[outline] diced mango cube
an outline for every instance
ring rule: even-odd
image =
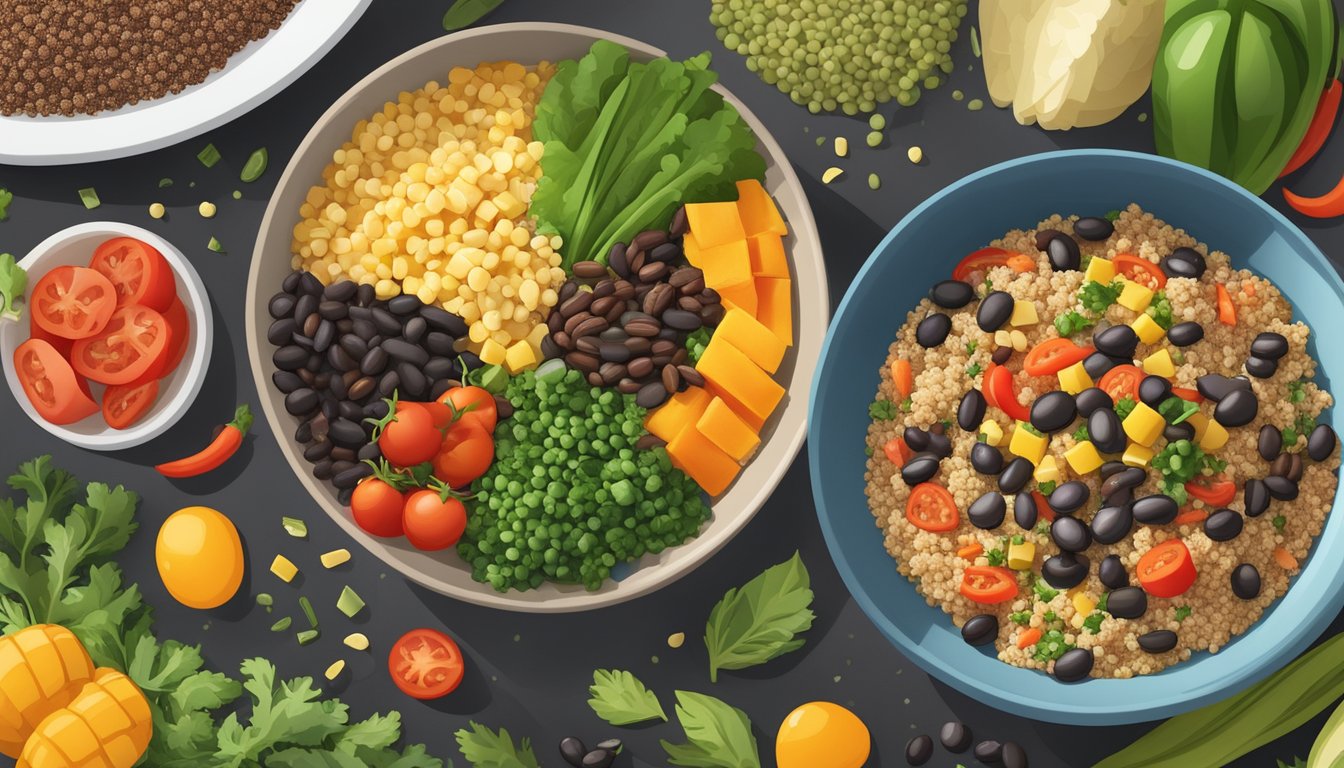
[[[1084,475],[1098,469],[1103,462],[1101,457],[1094,443],[1090,441],[1084,441],[1077,444],[1065,452],[1064,457],[1075,475]]]
[[[1226,445],[1229,438],[1229,434],[1225,427],[1213,419],[1209,419],[1203,433],[1198,439],[1198,446],[1206,452],[1216,452]]]
[[[750,256],[745,240],[740,240],[716,246],[702,246],[698,255],[700,263],[696,265],[704,272],[705,285],[720,291],[729,287],[745,284],[751,284],[753,277],[751,271]]]
[[[705,250],[728,243],[745,241],[747,234],[744,229],[737,202],[709,202],[707,203],[694,203],[685,205],[690,232],[694,234],[697,243]]]
[[[727,393],[730,406],[734,401],[748,409],[763,422],[768,418],[785,395],[785,390],[747,356],[730,343],[716,336],[712,337],[696,367],[717,394]]]
[[[501,365],[505,363],[506,359],[506,348],[497,342],[492,338],[487,338],[483,343],[479,356],[482,362],[489,365]]]
[[[1122,423],[1122,427],[1130,440],[1144,446],[1151,446],[1162,433],[1165,427],[1165,419],[1155,410],[1146,404],[1140,401]]]
[[[714,337],[720,337],[739,349],[761,368],[772,374],[778,369],[786,350],[785,345],[772,331],[753,316],[739,307],[727,311],[714,332]]]
[[[1158,342],[1165,335],[1166,331],[1147,314],[1139,314],[1130,325],[1142,343],[1151,344]]]
[[[791,280],[784,278],[758,277],[754,280],[758,299],[756,317],[788,346],[792,347],[794,342],[793,327]]]
[[[723,305],[728,309],[736,308],[754,317],[758,311],[758,299],[754,281],[748,280],[747,282],[731,286],[718,288]]]
[[[1154,292],[1146,286],[1131,280],[1126,280],[1120,295],[1117,299],[1117,303],[1135,312],[1141,313],[1148,307],[1152,300]]]
[[[701,433],[692,425],[688,425],[667,445],[667,451],[674,466],[684,471],[711,496],[716,496],[724,491],[740,471],[740,465]]]
[[[1135,467],[1143,467],[1147,465],[1156,452],[1150,447],[1130,442],[1122,456],[1122,461],[1125,465]]]
[[[505,355],[505,363],[508,370],[511,374],[516,374],[537,364],[538,360],[531,345],[524,339],[515,342],[507,348]]]
[[[289,559],[282,555],[277,554],[274,559],[270,567],[270,571],[276,576],[287,583],[292,581],[294,577],[298,574],[298,568]]]
[[[752,409],[736,398],[730,393],[716,386],[712,382],[707,382],[706,388],[712,395],[721,398],[729,408],[754,430],[758,432],[763,428],[766,419],[760,416]]]
[[[683,237],[682,246],[683,254],[686,258],[688,263],[692,266],[703,269],[702,249],[698,242],[692,233],[687,232]]]
[[[1047,455],[1041,458],[1037,464],[1033,472],[1033,478],[1038,483],[1045,483],[1050,482],[1057,483],[1062,480],[1062,474],[1055,456]]]
[[[1014,305],[1013,311],[1009,321],[1010,325],[1017,327],[1036,324],[1039,320],[1034,302],[1027,300],[1017,300]]]
[[[713,398],[712,393],[701,387],[690,387],[670,397],[663,405],[647,413],[644,423],[645,429],[650,433],[669,443],[687,426],[695,424]]]
[[[762,277],[790,278],[790,273],[787,258],[781,237],[771,232],[749,236],[748,246],[753,276]]]
[[[1035,554],[1035,542],[1023,542],[1022,544],[1010,543],[1007,555],[1007,564],[1010,569],[1020,571],[1030,570],[1034,564]]]
[[[720,398],[714,398],[694,425],[696,429],[718,447],[739,463],[743,462],[756,451],[760,443],[759,435]]]
[[[1081,361],[1059,371],[1057,375],[1062,390],[1071,395],[1075,395],[1093,386],[1093,381]]]
[[[1072,596],[1071,601],[1076,612],[1085,617],[1093,612],[1096,608],[1097,602],[1088,595],[1080,592]]]
[[[1034,465],[1039,464],[1045,453],[1048,443],[1048,438],[1043,435],[1033,434],[1030,430],[1030,425],[1023,422],[1017,422],[1011,436],[1008,449],[1014,455],[1028,459]]]
[[[997,422],[991,420],[987,420],[979,427],[978,434],[984,436],[983,442],[991,446],[996,447],[1000,445],[1004,436],[1002,429]]]
[[[1162,348],[1142,359],[1142,367],[1146,374],[1164,377],[1170,377],[1175,375],[1175,366],[1168,349]]]
[[[1093,281],[1103,285],[1107,285],[1115,279],[1116,271],[1113,262],[1107,259],[1099,257],[1093,257],[1090,261],[1084,277],[1084,281]]]
[[[787,227],[775,203],[760,181],[753,179],[736,181],[738,195],[737,206],[744,231],[749,236],[768,232],[782,236],[788,234]]]

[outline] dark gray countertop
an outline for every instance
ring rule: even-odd
[[[464,766],[450,734],[471,719],[533,739],[544,765],[561,766],[554,744],[571,733],[592,742],[619,732],[598,720],[584,703],[594,667],[630,668],[669,704],[676,687],[709,692],[748,712],[755,726],[765,764],[773,765],[774,730],[794,705],[825,698],[853,707],[874,732],[872,765],[899,766],[907,739],[955,717],[969,723],[977,737],[1020,741],[1036,766],[1085,766],[1133,740],[1150,726],[1079,728],[1039,723],[1004,714],[933,681],[886,643],[850,598],[828,558],[811,503],[806,458],[800,455],[773,496],[743,533],[698,571],[656,594],[618,607],[583,614],[544,616],[503,613],[451,600],[407,583],[356,547],[352,564],[334,573],[315,565],[319,553],[350,543],[296,484],[269,427],[260,421],[238,457],[217,472],[193,480],[169,481],[154,473],[152,464],[196,449],[239,402],[257,401],[244,347],[243,303],[252,240],[278,173],[314,119],[351,84],[394,55],[441,34],[439,18],[449,0],[377,0],[345,40],[295,84],[251,113],[208,135],[141,157],[84,166],[46,169],[0,167],[0,184],[15,192],[10,221],[0,224],[0,249],[20,255],[63,226],[110,218],[145,226],[177,244],[195,264],[215,301],[216,337],[209,378],[192,411],[165,436],[144,447],[114,454],[90,453],[59,442],[28,421],[8,396],[0,396],[0,471],[44,452],[85,480],[119,481],[141,494],[140,530],[121,560],[130,580],[139,581],[157,616],[159,635],[202,645],[211,664],[232,671],[245,656],[264,656],[277,662],[282,676],[317,675],[336,657],[350,658],[352,673],[340,692],[358,715],[395,708],[405,716],[407,737]],[[950,83],[908,110],[887,106],[889,145],[870,151],[863,142],[868,127],[859,119],[810,116],[746,69],[741,58],[722,49],[714,38],[706,2],[508,0],[487,21],[549,20],[586,24],[648,41],[682,57],[710,48],[724,83],[760,116],[793,160],[811,201],[826,252],[833,304],[885,231],[928,195],[969,172],[1008,158],[1059,148],[1098,146],[1152,151],[1150,124],[1138,121],[1143,102],[1106,127],[1054,134],[1016,125],[1010,114],[991,107],[975,113],[950,97],[953,87],[985,99],[983,77],[964,36],[954,49],[958,68]],[[724,675],[711,686],[701,636],[708,611],[723,593],[798,549],[811,570],[818,617],[803,649],[759,668]],[[251,563],[244,596],[216,611],[196,612],[171,601],[154,571],[152,548],[156,527],[172,510],[203,503],[229,514],[244,534]],[[276,550],[309,564],[302,588],[333,626],[340,624],[330,607],[347,582],[372,606],[359,628],[374,641],[371,654],[345,652],[336,628],[305,649],[267,629],[275,618],[252,604],[252,595],[265,590],[276,596],[276,615],[295,614],[298,591],[277,583],[266,569]],[[421,625],[447,630],[460,641],[468,660],[467,680],[455,694],[428,706],[396,692],[385,671],[386,650],[400,633]],[[630,747],[617,766],[664,765],[658,738],[681,739],[672,725],[618,730]],[[1235,764],[1261,767],[1306,754],[1325,713],[1305,727]],[[1296,183],[1310,192],[1329,188],[1344,163],[1344,141],[1336,140]],[[828,187],[817,179],[836,160],[814,140],[841,134],[851,139],[850,172]],[[1344,226],[1295,218],[1337,265],[1344,265]],[[239,185],[236,175],[251,149],[268,146],[272,167],[258,183]],[[283,538],[277,521],[281,513],[304,517],[312,531],[307,542]],[[208,171],[194,157],[207,140],[215,142],[225,160]],[[94,185],[104,205],[85,212],[75,190]],[[219,216],[207,222],[194,212],[202,198],[218,202]],[[144,211],[156,199],[169,205],[168,219],[153,222]],[[926,160],[916,168],[904,156],[909,145],[922,146]],[[689,638],[680,650],[668,649],[664,638],[680,630]],[[865,181],[870,170],[882,175],[882,190],[870,192]],[[959,761],[940,751],[930,766],[951,768]],[[204,247],[213,234],[228,251],[217,255]],[[171,189],[156,188],[165,175],[177,181]],[[1276,188],[1266,198],[1283,208]]]

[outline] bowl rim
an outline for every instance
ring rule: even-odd
[[[835,520],[839,513],[828,508],[824,490],[826,458],[818,439],[808,445],[809,471],[816,510],[828,551],[850,594],[884,637],[925,672],[962,693],[1008,713],[1045,721],[1073,725],[1114,725],[1154,720],[1186,712],[1230,696],[1280,669],[1307,648],[1329,626],[1344,605],[1344,568],[1328,572],[1328,564],[1316,555],[1326,534],[1325,529],[1313,539],[1311,554],[1303,568],[1295,575],[1288,591],[1267,608],[1262,618],[1288,598],[1306,575],[1328,580],[1327,598],[1318,605],[1329,610],[1313,611],[1291,626],[1286,635],[1276,636],[1272,650],[1261,655],[1261,662],[1236,668],[1213,687],[1203,685],[1191,691],[1174,680],[1182,673],[1196,669],[1200,660],[1188,660],[1161,671],[1173,683],[1143,706],[1098,704],[1090,706],[1029,698],[997,683],[987,683],[932,655],[884,612],[856,573],[848,549],[841,543]],[[1270,219],[1271,227],[1329,269],[1327,279],[1338,294],[1344,295],[1344,281],[1309,237],[1280,212],[1236,184],[1205,169],[1156,155],[1125,150],[1093,148],[1050,151],[1007,160],[968,174],[925,199],[898,222],[869,255],[834,312],[814,378],[809,405],[809,425],[830,388],[831,376],[826,361],[857,289],[902,232],[927,211],[959,191],[992,176],[1036,164],[1067,162],[1081,157],[1144,163],[1195,176],[1204,183],[1216,185],[1251,203]],[[1248,640],[1260,626],[1260,619],[1232,641]],[[1080,682],[1092,686],[1127,682],[1116,678]],[[1041,672],[1003,665],[1010,670],[1049,679]],[[1344,492],[1344,481],[1337,488],[1332,514],[1338,514],[1338,500]],[[936,611],[939,620],[947,615],[936,607],[926,606],[921,610]],[[902,588],[914,586],[901,576]],[[1156,678],[1147,674],[1133,679]],[[1096,698],[1106,698],[1100,690]]]
[[[394,558],[387,540],[375,538],[360,530],[348,514],[335,514],[308,471],[296,463],[298,453],[282,445],[280,450],[311,497],[349,536],[403,576],[434,592],[486,607],[532,613],[555,613],[587,611],[622,603],[666,587],[693,571],[727,544],[754,518],[796,459],[806,437],[808,400],[805,396],[813,381],[810,368],[817,363],[797,354],[805,339],[816,336],[813,346],[818,352],[831,313],[822,246],[807,196],[784,151],[761,120],[718,81],[712,88],[735,107],[750,127],[767,162],[801,203],[802,216],[788,221],[795,243],[814,243],[816,256],[808,265],[810,273],[804,276],[789,250],[796,292],[803,277],[813,286],[805,299],[800,291],[798,311],[795,316],[794,381],[768,442],[783,447],[779,459],[745,503],[745,512],[718,529],[712,516],[696,538],[678,546],[678,550],[696,546],[695,555],[671,563],[663,562],[643,570],[657,569],[659,575],[641,584],[608,579],[600,590],[566,592],[541,599],[517,599],[518,595],[536,595],[538,591],[498,593],[487,584],[471,581],[468,589],[428,577]],[[513,22],[475,27],[428,41],[392,58],[363,77],[333,102],[295,149],[279,179],[260,225],[249,273],[245,310],[248,354],[263,413],[270,424],[280,424],[278,412],[269,396],[269,356],[263,361],[260,352],[264,338],[255,322],[261,301],[260,268],[266,241],[264,235],[293,212],[278,210],[279,192],[293,184],[300,158],[315,150],[319,132],[377,81],[412,60],[435,53],[464,40],[491,35],[554,33],[619,43],[639,56],[656,57],[669,55],[664,50],[643,41],[586,26],[544,22]],[[815,313],[818,320],[809,328],[802,323],[805,316]],[[745,477],[749,464],[734,484]],[[288,439],[277,433],[278,442]],[[785,429],[785,417],[792,423]]]
[[[29,271],[37,267],[43,259],[70,241],[92,235],[123,236],[139,239],[159,250],[182,285],[178,296],[190,304],[195,333],[188,354],[170,376],[185,376],[183,385],[159,412],[126,430],[115,430],[109,427],[94,435],[79,434],[61,425],[52,424],[38,415],[21,388],[9,354],[2,355],[5,378],[21,410],[41,428],[63,441],[86,449],[105,452],[126,449],[144,444],[161,435],[177,423],[191,407],[203,386],[213,344],[213,315],[209,297],[202,280],[192,264],[175,245],[157,234],[138,226],[114,221],[93,221],[74,225],[57,231],[32,248],[17,265]],[[25,301],[29,301],[36,279],[30,279],[25,290]],[[4,328],[3,336],[21,332],[18,328]]]

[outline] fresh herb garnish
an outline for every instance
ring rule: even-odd
[[[1188,499],[1188,493],[1184,484],[1196,476],[1205,465],[1205,455],[1200,447],[1186,438],[1167,443],[1151,460],[1151,465],[1161,473],[1159,485],[1163,492],[1174,500],[1179,505],[1184,505]]]
[[[1002,549],[996,548],[989,550],[985,555],[990,566],[1002,566],[1006,560],[1006,556]]]
[[[973,354],[977,347],[979,343],[975,340],[971,340],[966,343],[965,347],[968,355]]]
[[[1175,620],[1178,622],[1182,622],[1191,615],[1192,611],[1191,607],[1188,605],[1184,605],[1177,608],[1175,612]]]
[[[8,208],[13,200],[13,194],[6,188],[0,187],[0,221],[5,221],[8,217]]]
[[[872,446],[865,446],[864,452],[866,457],[871,457],[874,453]]]
[[[1084,330],[1095,325],[1095,320],[1076,311],[1072,310],[1066,313],[1056,316],[1053,322],[1061,337],[1066,337]]]
[[[1271,522],[1278,533],[1283,533],[1287,521],[1284,515],[1281,514],[1274,517]]]
[[[1038,535],[1047,535],[1050,530],[1050,525],[1049,521],[1041,520],[1036,525],[1033,530],[1034,533]]]
[[[1164,290],[1159,289],[1154,293],[1151,301],[1145,312],[1154,322],[1165,330],[1170,329],[1174,322],[1172,306]]]
[[[1104,215],[1104,218],[1113,223],[1119,218],[1121,214],[1121,210],[1111,210]]]
[[[1057,481],[1044,481],[1037,484],[1037,490],[1043,495],[1048,496],[1053,493],[1057,486]]]
[[[983,369],[979,362],[976,362],[966,367],[965,372],[967,376],[973,378],[979,375]]]
[[[900,404],[900,409],[902,412],[909,413],[912,409],[912,397],[906,397]]]
[[[1122,422],[1130,415],[1137,406],[1137,403],[1133,397],[1126,395],[1114,404],[1113,408],[1119,418]]]
[[[892,401],[879,399],[870,404],[868,411],[870,419],[886,421],[893,420],[896,416],[896,405]]]
[[[1304,388],[1305,381],[1300,379],[1288,383],[1289,393],[1288,401],[1292,403],[1299,403],[1305,400],[1306,395]]]
[[[1171,396],[1158,405],[1157,411],[1170,425],[1176,425],[1184,422],[1200,410],[1198,404],[1188,401],[1176,396]]]
[[[1041,437],[1045,434],[1029,422],[1020,422],[1018,426],[1030,434]]]
[[[1106,285],[1093,281],[1089,281],[1080,288],[1078,299],[1081,305],[1095,315],[1101,315],[1117,300],[1122,290],[1122,285],[1118,280]]]
[[[24,306],[23,297],[25,293],[27,282],[27,276],[25,270],[17,265],[16,261],[12,255],[7,253],[0,253],[0,320],[8,319],[16,321],[21,318]]]
[[[473,24],[500,5],[504,0],[456,0],[444,15],[442,22],[445,31],[455,31],[463,29]]]
[[[520,745],[515,745],[507,729],[501,728],[498,732],[472,721],[467,728],[458,730],[455,734],[455,738],[463,755],[476,768],[541,768],[527,738],[520,739]],[[296,762],[295,766],[302,765]]]
[[[719,670],[735,670],[759,665],[802,647],[805,641],[797,636],[811,628],[815,616],[810,607],[813,599],[808,572],[799,554],[795,553],[789,560],[771,567],[739,588],[730,589],[712,610],[706,626],[705,639],[709,657],[711,682],[716,682]]]
[[[1064,653],[1076,646],[1066,642],[1063,634],[1060,630],[1051,629],[1045,633],[1039,641],[1035,644],[1033,658],[1042,662],[1055,661],[1062,657]]]
[[[1052,588],[1042,580],[1038,578],[1033,582],[1033,591],[1040,600],[1044,602],[1048,602],[1052,600],[1059,594],[1058,590]]]
[[[671,764],[691,768],[759,768],[760,762],[757,743],[751,729],[751,722],[744,712],[714,697],[689,691],[677,690],[675,712],[688,740],[684,743],[675,744],[666,740],[659,740]]]
[[[1098,634],[1101,626],[1105,618],[1105,614],[1100,612],[1094,612],[1083,620],[1083,626],[1092,634]]]
[[[593,683],[589,688],[590,698],[587,703],[599,717],[615,727],[658,719],[666,721],[667,717],[656,695],[629,671],[597,669],[593,675]]]
[[[1082,424],[1077,428],[1072,435],[1073,439],[1077,442],[1083,442],[1090,441],[1090,433],[1086,424]]]
[[[1025,537],[1019,534],[1011,537],[1011,543],[1015,545],[1021,545],[1025,543]]]
[[[1014,612],[1009,615],[1009,619],[1014,623],[1023,626],[1028,625],[1032,614],[1028,611],[1020,611],[1018,612]]]
[[[1096,606],[1096,610],[1104,612],[1108,611],[1109,592],[1102,593],[1102,595]]]

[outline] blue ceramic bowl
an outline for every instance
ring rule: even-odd
[[[1283,216],[1236,185],[1198,168],[1150,155],[1106,150],[1084,150],[1046,153],[1010,161],[970,175],[926,200],[899,223],[869,257],[835,313],[816,372],[809,417],[809,460],[816,505],[828,547],[849,590],[880,631],[919,667],[969,696],[1020,716],[1066,724],[1109,725],[1168,717],[1226,697],[1279,669],[1303,650],[1329,625],[1344,603],[1344,515],[1333,513],[1289,591],[1248,631],[1215,654],[1203,652],[1160,673],[1126,680],[1100,679],[1065,685],[1042,673],[1002,664],[989,649],[967,646],[945,612],[930,606],[897,570],[868,509],[864,489],[864,439],[869,421],[866,405],[873,399],[889,342],[909,309],[967,253],[1014,228],[1028,228],[1051,213],[1094,215],[1133,203],[1187,232],[1278,285],[1313,332],[1310,351],[1320,362],[1317,381],[1344,383],[1344,343],[1321,342],[1322,334],[1336,333],[1344,311],[1344,283],[1316,247]],[[1341,428],[1337,408],[1327,418],[1338,432]]]

